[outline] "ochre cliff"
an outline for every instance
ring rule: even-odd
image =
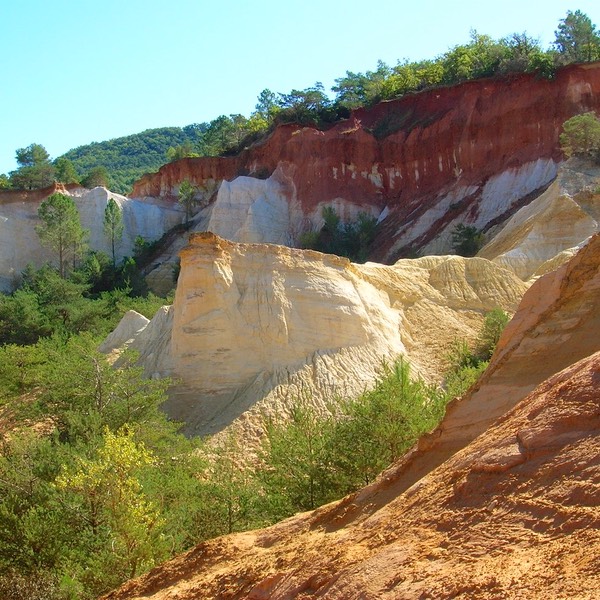
[[[288,125],[278,127],[267,140],[234,157],[186,159],[165,165],[155,174],[143,177],[134,187],[133,196],[175,198],[180,182],[187,178],[201,187],[208,202],[223,179],[232,182],[241,177],[266,177],[276,185],[278,195],[289,202],[298,214],[273,235],[295,237],[303,229],[318,226],[322,205],[334,205],[349,217],[361,209],[377,215],[382,222],[376,257],[390,261],[409,246],[429,252],[449,249],[449,228],[457,222],[469,222],[483,229],[504,219],[530,194],[548,184],[556,174],[556,164],[562,159],[557,141],[563,121],[580,112],[600,109],[600,63],[564,67],[552,81],[527,74],[507,78],[480,80],[418,93],[354,112],[350,118],[325,131]],[[236,241],[274,241],[268,235],[262,239]]]
[[[600,596],[600,396],[598,389],[600,353],[596,353],[542,382],[534,391],[476,440],[402,494],[397,487],[398,471],[390,471],[372,485],[369,494],[358,494],[310,513],[301,514],[265,530],[231,535],[206,542],[106,596],[107,600],[227,599],[280,600],[325,598],[338,600],[350,598],[399,600],[464,598],[469,600],[574,598],[591,600]]]
[[[340,257],[275,245],[233,243],[209,233],[193,234],[181,254],[181,267],[174,304],[165,316],[162,311],[145,328],[134,313],[128,316],[103,349],[109,351],[132,337],[131,346],[140,351],[148,375],[173,375],[180,383],[164,406],[169,415],[186,423],[186,432],[202,435],[218,431],[234,422],[245,423],[249,441],[255,439],[261,413],[285,412],[298,397],[305,397],[321,406],[337,395],[357,395],[374,382],[384,360],[393,360],[401,354],[408,358],[415,371],[431,381],[439,381],[448,348],[454,338],[474,338],[486,312],[499,306],[513,312],[528,286],[508,271],[484,259],[441,256],[399,260],[395,265],[354,264]]]
[[[443,421],[431,435],[421,439],[416,447],[394,467],[397,494],[404,491],[482,433],[544,380],[578,360],[600,350],[600,234],[595,234],[578,253],[562,266],[538,279],[526,292],[513,318],[502,334],[489,366],[477,383],[465,396],[450,403]]]

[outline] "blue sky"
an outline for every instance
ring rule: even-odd
[[[241,113],[248,116],[254,109],[258,94],[266,87],[277,93],[309,87],[320,80],[328,90],[347,70],[358,72],[375,69],[379,58],[392,66],[399,60],[433,58],[453,46],[468,41],[471,28],[496,38],[523,31],[540,39],[545,48],[553,41],[558,22],[570,10],[581,9],[597,26],[600,21],[600,3],[596,0],[527,2],[523,0],[496,2],[463,0],[459,2],[378,0],[373,2],[313,0],[223,0],[217,1],[189,0],[0,0],[0,55],[3,59],[0,92],[0,174],[16,169],[15,150],[35,142],[44,145],[53,158],[77,146],[164,126],[179,126],[211,120],[222,114]]]

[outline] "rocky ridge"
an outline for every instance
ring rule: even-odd
[[[401,354],[407,357],[417,373],[429,380],[439,381],[446,351],[453,338],[474,338],[485,313],[497,307],[513,312],[527,286],[513,274],[485,259],[443,256],[401,260],[391,267],[372,263],[358,265],[335,256],[265,244],[238,244],[207,234],[193,234],[181,254],[181,269],[175,299],[166,319],[162,312],[146,326],[139,329],[135,315],[126,315],[115,342],[107,341],[103,350],[109,351],[131,336],[130,345],[140,351],[148,375],[171,375],[181,382],[164,408],[172,417],[187,422],[187,432],[198,434],[214,433],[236,420],[246,424],[251,437],[262,412],[285,412],[297,397],[305,397],[319,405],[337,395],[356,395],[372,384],[381,368],[383,360],[392,361]]]
[[[571,261],[535,282],[526,294],[511,324],[504,332],[489,368],[475,388],[451,405],[440,427],[371,485],[341,501],[294,517],[265,530],[232,535],[209,541],[106,596],[112,600],[147,598],[282,598],[522,598],[596,598],[600,590],[598,551],[600,544],[600,468],[597,458],[600,448],[600,395],[597,388],[600,375],[600,312],[598,304],[600,280],[600,236],[595,236]]]
[[[163,166],[158,173],[146,176],[134,185],[133,197],[175,199],[181,182],[187,178],[200,188],[198,196],[204,205],[199,229],[209,229],[221,237],[246,242],[296,243],[301,232],[320,227],[322,206],[334,206],[344,218],[352,218],[361,210],[379,217],[381,230],[374,258],[390,263],[409,247],[425,254],[441,254],[450,250],[450,232],[457,223],[469,223],[483,230],[507,219],[533,193],[547,186],[556,175],[557,164],[563,159],[557,142],[562,122],[577,113],[600,109],[600,63],[562,68],[552,81],[525,74],[506,79],[479,80],[423,92],[353,112],[352,117],[324,131],[292,125],[278,126],[266,141],[233,157],[184,159]]]

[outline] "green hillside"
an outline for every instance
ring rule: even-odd
[[[140,133],[117,138],[102,142],[96,142],[70,150],[61,157],[70,160],[73,164],[79,176],[83,177],[93,169],[100,166],[105,167],[110,175],[110,189],[120,193],[127,193],[131,188],[133,182],[146,173],[155,171],[167,161],[166,155],[169,148],[179,147],[188,144],[196,145],[201,135],[202,125],[189,125],[182,128],[178,127],[169,127],[146,130]]]

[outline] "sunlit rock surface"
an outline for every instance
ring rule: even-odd
[[[144,363],[148,374],[173,375],[180,383],[165,406],[170,415],[187,423],[188,433],[215,433],[240,418],[251,429],[263,412],[285,412],[300,397],[319,405],[337,395],[355,395],[372,385],[385,360],[390,361],[402,355],[408,358],[416,372],[429,380],[439,380],[449,345],[456,338],[473,338],[486,312],[497,307],[514,310],[527,286],[518,277],[486,260],[450,256],[398,261],[393,267],[375,264],[357,265],[339,257],[273,245],[232,243],[211,234],[192,234],[189,245],[181,251],[181,271],[171,317],[170,345],[161,353],[153,336],[144,333],[145,341],[132,345],[143,353],[152,353],[152,365]],[[156,328],[163,340],[168,336],[166,329]]]
[[[148,241],[159,239],[163,234],[183,220],[183,214],[179,206],[159,201],[147,202],[131,199],[111,192],[101,186],[90,190],[72,186],[65,187],[60,185],[49,189],[30,192],[0,192],[0,290],[11,291],[18,282],[21,271],[30,263],[37,267],[47,262],[56,263],[56,258],[51,250],[41,245],[35,227],[40,224],[37,214],[41,202],[56,190],[72,197],[79,211],[83,228],[89,230],[88,242],[91,248],[112,255],[112,248],[103,228],[104,212],[110,198],[114,199],[121,209],[124,227],[123,235],[115,247],[117,258],[133,255],[135,239],[138,235]]]
[[[501,231],[480,251],[479,256],[491,259],[498,264],[511,270],[524,280],[544,273],[562,264],[592,235],[597,232],[600,218],[600,171],[600,167],[578,160],[573,159],[562,167],[556,180],[543,194],[521,209],[509,220]]]

